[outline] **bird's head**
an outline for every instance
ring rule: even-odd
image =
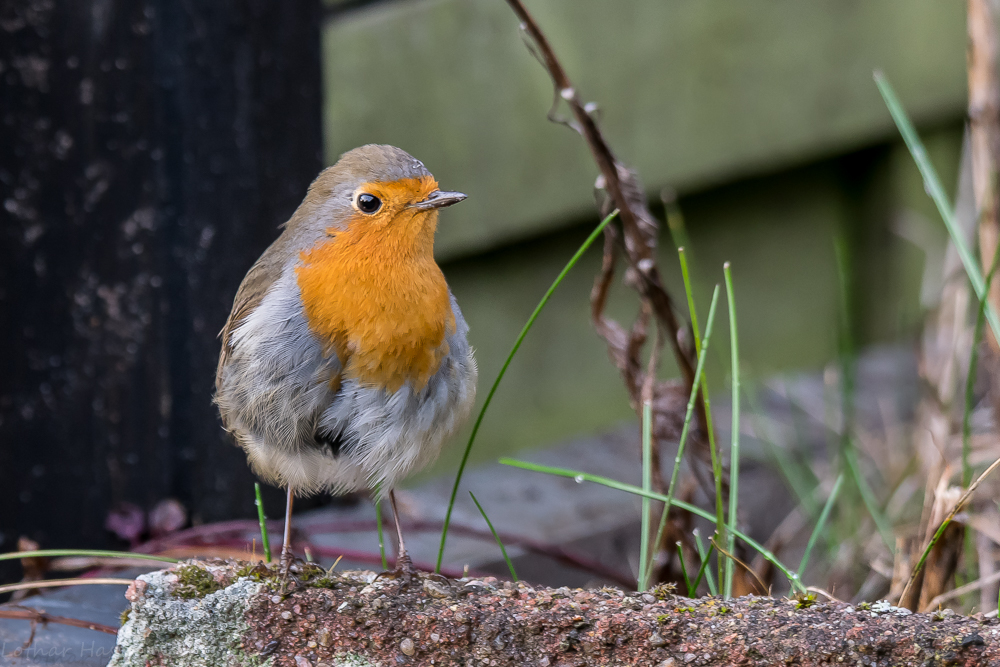
[[[393,146],[372,144],[360,147],[343,154],[337,163],[322,172],[311,185],[302,206],[288,224],[290,231],[300,227],[332,237],[347,231],[357,238],[377,236],[403,243],[408,240],[420,246],[432,244],[439,209],[460,202],[467,197],[461,193],[440,190],[434,178],[421,162],[402,150]]]

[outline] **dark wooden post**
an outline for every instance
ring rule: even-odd
[[[177,497],[198,521],[253,515],[251,478],[242,453],[227,441],[211,402],[219,332],[241,278],[296,206],[321,166],[319,0],[285,3],[251,0],[207,2],[84,0],[63,3],[16,0],[0,10],[0,372],[0,550],[12,550],[19,535],[28,535],[48,547],[92,547],[110,544],[103,517],[116,502],[131,502],[147,509],[160,498]],[[274,494],[274,514],[282,506]]]

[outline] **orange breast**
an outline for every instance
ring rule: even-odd
[[[434,260],[432,251],[436,212],[412,214],[403,212],[412,219],[396,221],[379,229],[372,229],[360,215],[343,231],[331,232],[332,237],[303,253],[297,275],[306,315],[311,329],[327,346],[327,353],[336,353],[344,368],[343,376],[394,392],[408,380],[419,391],[438,369],[449,348],[444,337],[455,330],[455,321],[444,276]]]

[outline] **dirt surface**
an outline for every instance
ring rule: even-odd
[[[338,664],[539,666],[616,665],[805,665],[838,664],[882,666],[929,665],[1000,666],[1000,626],[996,620],[950,614],[913,614],[884,602],[856,606],[807,600],[745,597],[724,602],[717,596],[691,600],[661,588],[640,595],[609,588],[594,590],[537,588],[494,579],[454,580],[424,574],[409,582],[367,572],[345,572],[329,576],[303,575],[304,583],[292,583],[284,594],[274,586],[251,602],[246,618],[250,629],[242,645],[247,656],[272,657],[274,666],[319,667]]]

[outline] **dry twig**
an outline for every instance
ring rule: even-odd
[[[967,6],[968,52],[969,126],[976,208],[978,214],[980,251],[983,267],[993,266],[1000,239],[1000,203],[998,199],[998,156],[1000,152],[1000,78],[997,73],[997,60],[1000,54],[994,10],[989,0],[968,0]],[[1000,281],[993,281],[988,287],[989,300],[995,308],[1000,309]],[[987,336],[995,353],[1000,352],[1000,347],[990,331]]]
[[[928,612],[932,611],[950,600],[958,598],[966,594],[980,590],[987,586],[996,582],[1000,581],[1000,572],[994,572],[988,576],[980,578],[974,581],[941,594],[932,599],[925,605],[921,608],[920,612]]]
[[[53,623],[99,631],[113,635],[117,634],[118,629],[113,627],[88,621],[49,614],[42,610],[37,610],[24,607],[20,607],[16,609],[0,609],[0,618],[27,620],[37,623]]]
[[[928,553],[943,532],[969,500],[982,481],[992,473],[1000,464],[1000,459],[997,459],[972,483],[938,527],[929,544],[925,547],[923,556],[914,569],[900,597],[901,601],[907,600],[907,594],[922,570],[923,565]]]
[[[753,576],[760,588],[759,595],[769,595],[769,591],[768,587],[752,567],[725,549],[719,543],[714,536],[709,540],[715,547],[718,552],[738,564],[747,572]]]
[[[66,579],[60,579],[26,582],[22,582],[14,584],[0,585],[0,594],[22,590],[59,587],[78,585],[106,585],[119,584],[128,586],[133,583],[133,579],[103,578],[70,578]]]

